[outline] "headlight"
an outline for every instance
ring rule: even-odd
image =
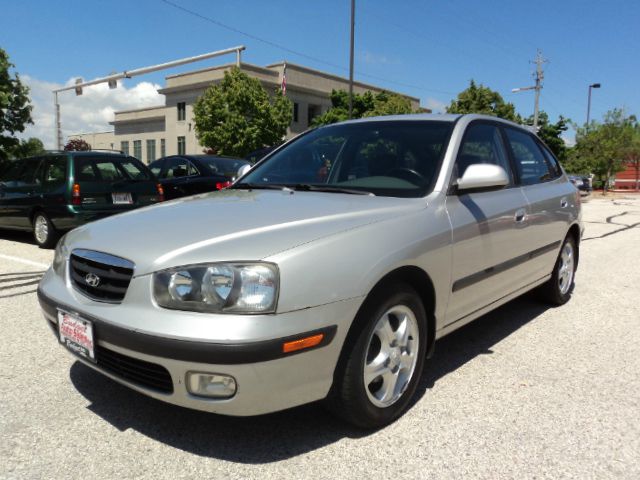
[[[275,312],[279,285],[279,278],[277,266],[269,263],[214,263],[173,268],[154,273],[153,278],[153,291],[155,300],[161,307],[202,312],[251,314],[270,313]]]
[[[55,273],[63,277],[65,273],[65,267],[68,256],[68,250],[64,243],[65,237],[63,236],[58,242],[54,254],[54,258],[52,264],[53,269]]]

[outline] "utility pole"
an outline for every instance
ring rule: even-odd
[[[350,41],[350,61],[349,84],[349,119],[353,118],[352,117],[353,101],[353,87],[354,65],[354,41],[355,19],[355,0],[351,0],[351,18]]]
[[[536,65],[536,71],[534,75],[535,81],[535,86],[515,88],[511,92],[516,92],[528,90],[535,90],[534,117],[534,123],[533,127],[536,133],[538,129],[539,109],[539,104],[540,92],[543,86],[542,82],[544,78],[544,72],[542,68],[543,64],[548,62],[548,60],[544,59],[540,50],[538,48],[536,58],[534,62]]]

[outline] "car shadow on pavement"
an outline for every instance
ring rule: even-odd
[[[33,237],[33,233],[28,231],[24,231],[4,230],[0,229],[0,240],[12,241],[34,245],[37,245]]]
[[[355,428],[335,418],[318,403],[307,405],[276,413],[254,417],[229,417],[196,411],[164,403],[133,391],[101,375],[79,362],[75,362],[70,369],[70,378],[78,392],[92,403],[87,408],[121,431],[133,429],[148,437],[173,447],[201,456],[248,464],[260,464],[274,462],[306,453],[338,441],[343,438],[360,438],[373,433]],[[549,307],[540,304],[528,295],[497,309],[437,342],[435,356],[427,362],[413,405],[419,401],[443,377],[478,356],[492,353],[491,347],[537,317]]]

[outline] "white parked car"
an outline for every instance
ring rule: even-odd
[[[166,202],[88,224],[70,232],[59,243],[52,268],[45,275],[37,291],[45,316],[60,342],[89,367],[141,393],[185,407],[231,415],[257,415],[323,399],[343,418],[362,427],[378,427],[394,420],[406,410],[437,339],[537,286],[548,301],[559,305],[570,299],[582,230],[579,195],[547,147],[524,127],[492,117],[472,115],[408,115],[351,121],[311,130],[271,153],[229,189]]]

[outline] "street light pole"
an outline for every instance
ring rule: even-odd
[[[353,101],[353,87],[354,65],[354,41],[355,19],[355,0],[351,0],[351,18],[350,41],[350,60],[349,83],[349,119],[353,118],[352,117]]]
[[[590,118],[591,98],[591,94],[592,88],[598,88],[602,87],[600,83],[593,83],[595,84],[590,84],[588,88],[588,105],[587,112],[586,125],[588,129]]]
[[[79,78],[74,85],[53,90],[56,117],[55,122],[57,146],[58,151],[62,149],[62,136],[60,114],[60,108],[58,100],[58,93],[70,90],[76,90],[76,94],[81,94],[83,87],[106,83],[112,84],[118,80],[128,78],[182,65],[236,52],[236,64],[239,68],[241,59],[240,54],[246,47],[242,45],[235,47],[185,58],[156,65],[125,71],[89,81],[83,83]]]

